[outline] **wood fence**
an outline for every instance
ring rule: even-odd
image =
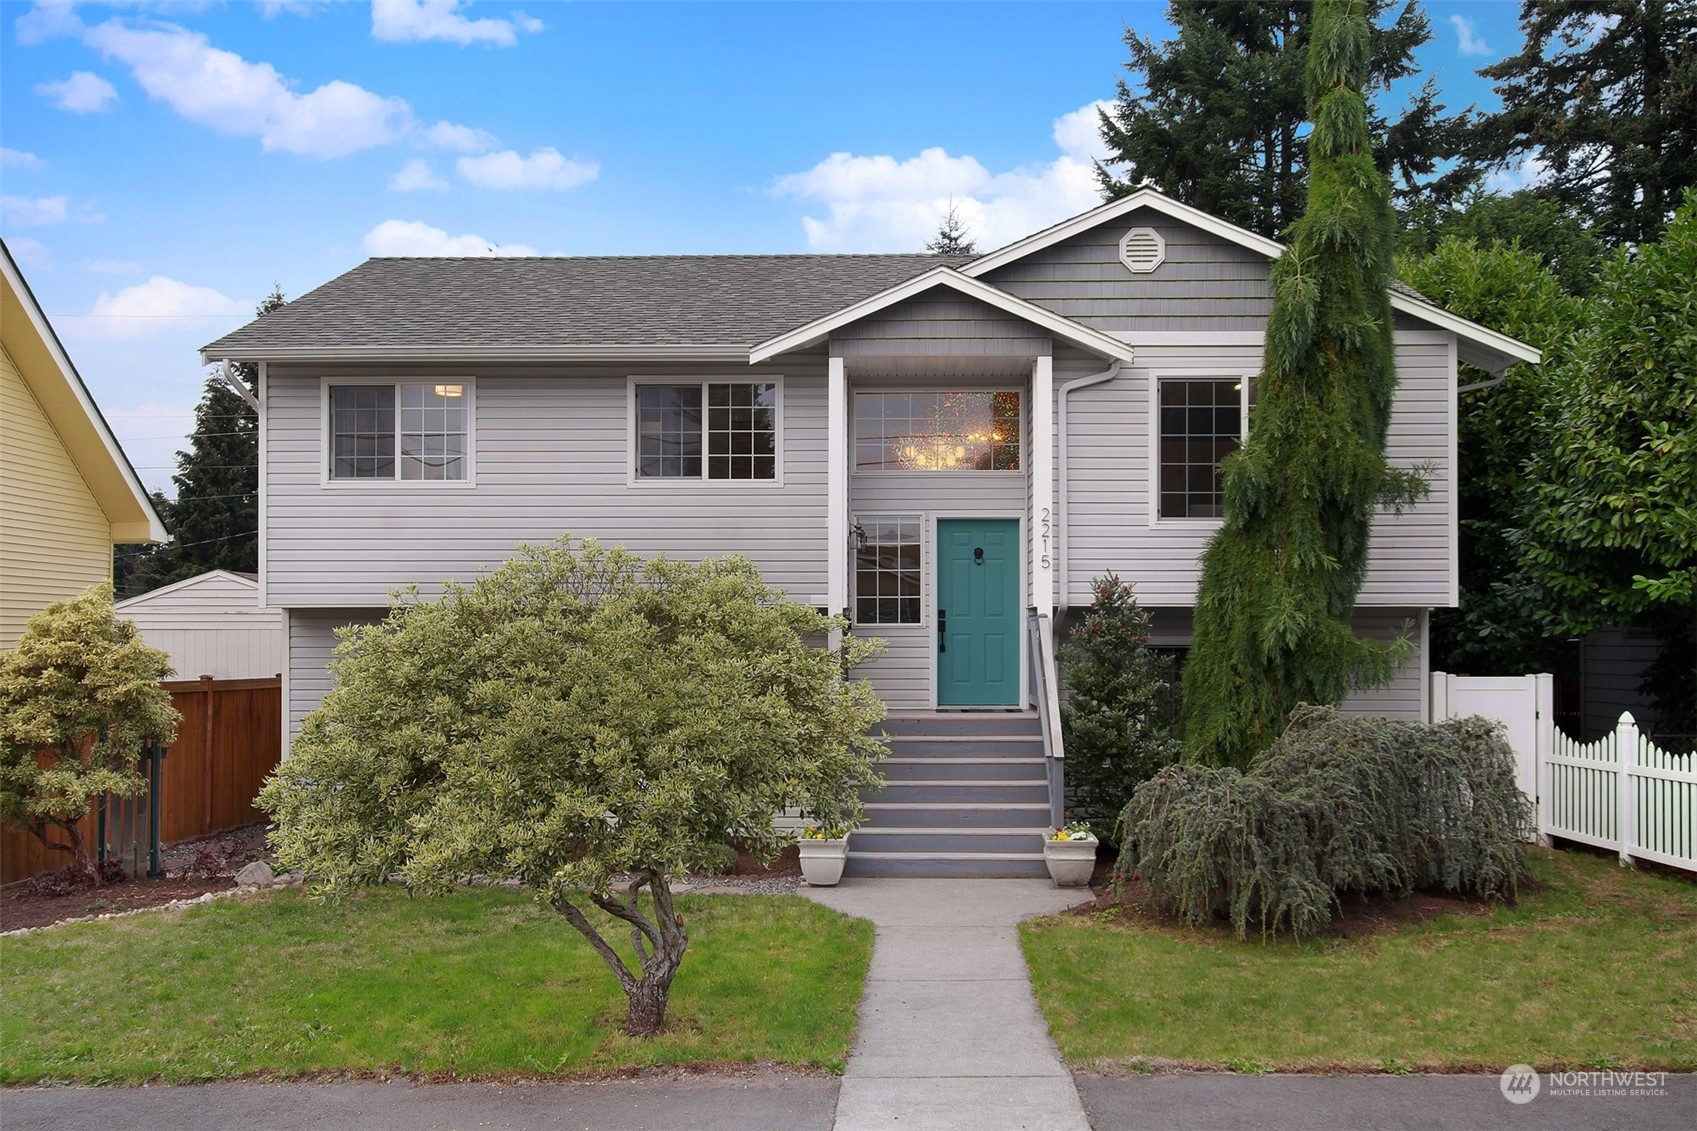
[[[205,679],[164,683],[182,717],[177,738],[162,763],[159,801],[161,842],[169,843],[262,821],[265,816],[253,807],[254,796],[281,756],[281,679],[217,680]],[[0,832],[0,883],[9,883],[67,863],[67,854],[48,850],[29,834],[9,827]],[[107,842],[113,854],[130,864],[135,856],[129,821],[109,821]],[[81,824],[91,854],[99,843],[97,814],[91,812]]]

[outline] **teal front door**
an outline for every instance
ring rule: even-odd
[[[1020,699],[1019,522],[1006,519],[939,519],[937,535],[937,566],[936,638],[939,706],[1016,707]]]

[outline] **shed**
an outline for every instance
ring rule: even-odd
[[[178,680],[209,676],[220,680],[270,678],[279,675],[283,667],[283,623],[280,609],[258,607],[258,575],[213,570],[117,603],[116,614],[137,624],[146,643],[169,654]]]

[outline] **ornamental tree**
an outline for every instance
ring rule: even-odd
[[[145,741],[173,742],[180,718],[161,682],[172,670],[167,654],[143,643],[134,625],[115,616],[111,583],[102,583],[73,598],[52,604],[30,619],[15,648],[0,658],[0,818],[28,832],[48,848],[70,854],[72,869],[81,877],[98,878],[79,824],[102,794],[131,798],[146,793],[147,779],[138,771],[138,756]]]
[[[1093,580],[1094,599],[1056,655],[1068,690],[1061,711],[1068,783],[1074,814],[1089,821],[1094,832],[1104,840],[1112,839],[1117,819],[1136,787],[1178,758],[1171,659],[1149,649],[1150,616],[1137,602],[1132,586],[1111,573]]]
[[[689,938],[670,888],[675,876],[709,867],[732,835],[770,856],[782,843],[772,819],[787,807],[802,807],[822,823],[859,817],[858,784],[874,782],[882,744],[867,734],[884,709],[867,684],[845,678],[844,669],[878,650],[878,643],[849,637],[833,652],[806,642],[842,625],[765,587],[751,562],[734,557],[695,564],[641,559],[621,549],[565,540],[522,549],[518,557],[468,586],[449,584],[438,601],[405,593],[384,622],[344,631],[333,665],[336,683],[258,799],[275,820],[272,842],[284,864],[307,871],[331,894],[398,876],[413,889],[439,893],[474,875],[516,880],[583,934],[628,995],[627,1032],[650,1036],[663,1025],[669,991]],[[619,952],[592,907],[628,928],[634,968]]]
[[[1336,703],[1352,686],[1382,682],[1406,653],[1407,645],[1386,646],[1356,636],[1348,624],[1365,572],[1372,521],[1380,502],[1409,502],[1423,486],[1416,477],[1387,468],[1383,453],[1396,381],[1389,290],[1394,223],[1387,184],[1375,165],[1363,89],[1368,79],[1370,40],[1364,0],[1321,0],[1315,5],[1308,57],[1310,150],[1306,213],[1291,228],[1288,248],[1272,268],[1273,303],[1248,444],[1223,462],[1224,524],[1206,549],[1195,611],[1194,646],[1182,679],[1186,756],[1239,767],[1276,738],[1297,703]]]

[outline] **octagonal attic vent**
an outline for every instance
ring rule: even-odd
[[[1165,259],[1165,246],[1163,237],[1152,228],[1138,227],[1130,230],[1120,241],[1120,260],[1132,273],[1148,273],[1154,271]]]

